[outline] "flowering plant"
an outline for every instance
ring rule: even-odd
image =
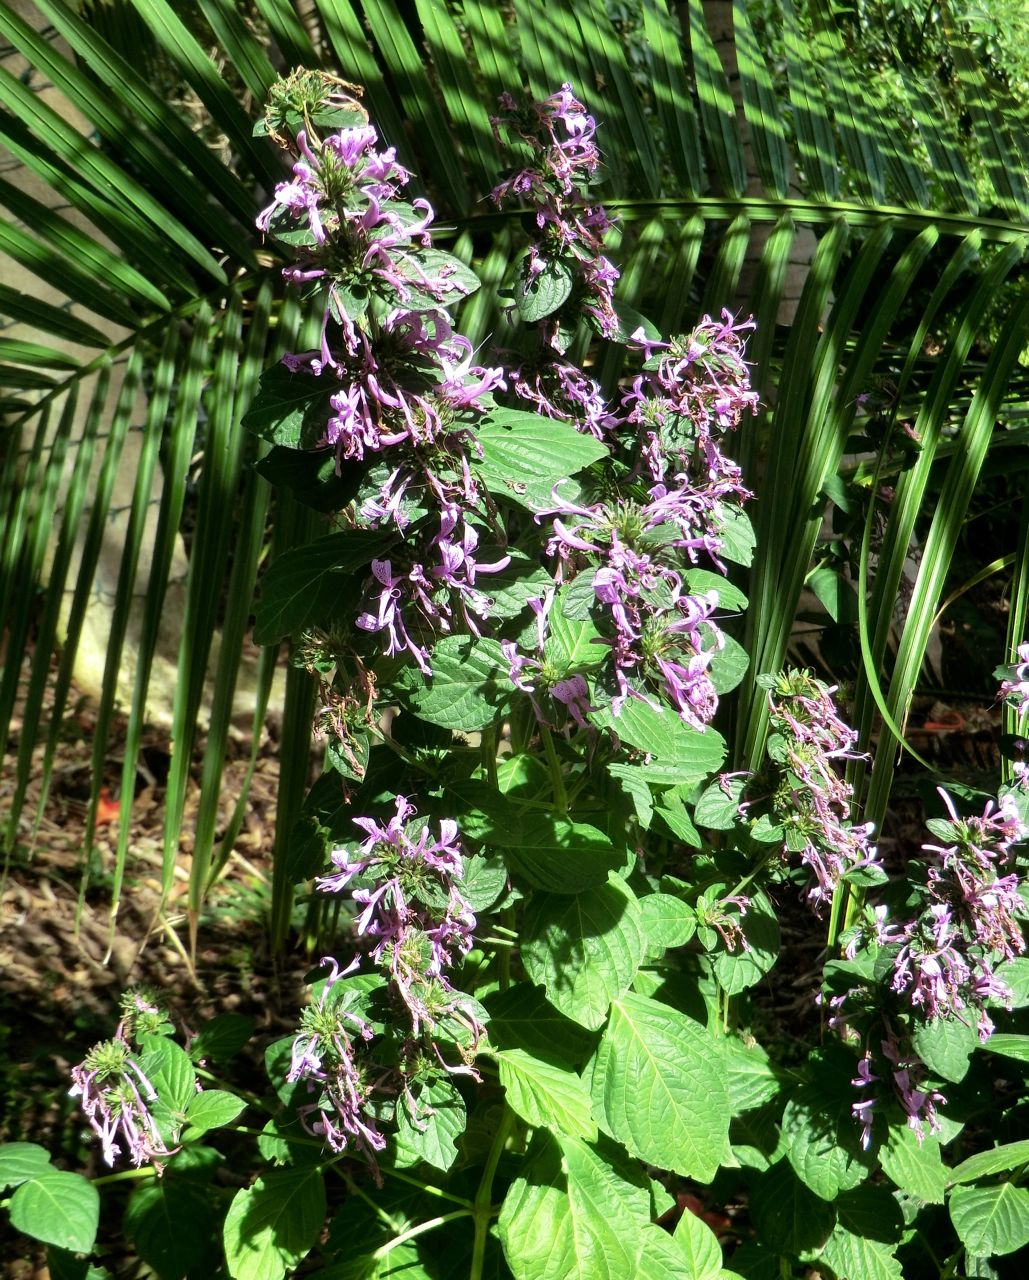
[[[292,166],[257,225],[296,258],[284,270],[316,312],[315,344],[268,370],[244,424],[272,446],[263,469],[331,516],[332,531],[279,557],[264,577],[254,635],[265,644],[291,637],[294,661],[319,680],[326,769],[309,794],[290,870],[337,922],[295,1030],[266,1049],[273,1098],[229,1094],[206,1064],[242,1047],[237,1023],[216,1023],[178,1050],[144,996],[133,999],[113,1040],[91,1052],[72,1079],[107,1159],[124,1152],[162,1176],[131,1200],[126,1229],[158,1275],[181,1277],[206,1264],[158,1229],[206,1166],[199,1141],[247,1107],[263,1112],[260,1176],[234,1192],[218,1231],[225,1272],[236,1280],[276,1280],[281,1276],[514,1276],[516,1280],[788,1274],[808,1265],[851,1280],[900,1274],[897,1251],[919,1238],[947,1191],[943,1149],[976,1116],[969,1058],[997,1044],[993,1022],[1029,1002],[1022,928],[1026,794],[1016,786],[965,819],[948,792],[923,863],[889,874],[843,772],[860,753],[826,685],[805,671],[765,676],[771,732],[763,759],[732,775],[715,717],[748,665],[732,630],[747,601],[728,573],[751,559],[748,493],[725,443],[757,407],[743,348],[751,323],[724,312],[668,339],[616,300],[617,269],[602,250],[611,219],[590,197],[597,125],[567,84],[538,104],[504,96],[494,126],[519,152],[493,201],[527,205],[531,239],[511,286],[511,349],[483,357],[461,333],[454,309],[479,286],[467,263],[433,243],[434,215],[354,97],[305,73],[281,87],[263,127],[290,152]],[[1029,1195],[1015,1180],[968,1185],[1025,1164],[1025,1146],[950,1170],[953,1257],[1011,1253],[1029,1238]],[[800,1061],[779,1026],[763,1047],[751,1031],[779,1012],[762,1004],[762,982],[784,952],[780,916],[827,920],[830,946],[807,1030],[823,1041]],[[624,347],[632,370],[608,393],[582,355],[593,338]],[[1011,1059],[1025,1061],[1025,1037],[1003,1032]],[[1003,694],[1024,698],[1022,668]]]

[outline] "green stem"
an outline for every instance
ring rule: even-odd
[[[124,1170],[119,1172],[90,1179],[94,1186],[101,1186],[127,1180],[157,1177],[157,1171],[151,1166]]]
[[[487,779],[495,788],[498,784],[497,767],[497,734],[495,725],[490,725],[481,730],[481,760]]]
[[[492,1205],[492,1194],[493,1182],[497,1167],[515,1122],[514,1114],[506,1106],[488,1155],[474,1201],[473,1212],[475,1233],[469,1280],[482,1280],[489,1224],[494,1212]]]
[[[568,813],[568,798],[563,773],[550,730],[546,726],[541,724],[539,728],[550,772],[553,791],[555,808],[562,813]]]
[[[388,1242],[375,1251],[372,1257],[377,1260],[386,1256],[389,1252],[412,1239],[451,1221],[469,1216],[469,1210],[459,1209],[423,1222],[405,1231]]]
[[[383,1173],[388,1177],[394,1178],[419,1189],[428,1195],[447,1200],[463,1207],[467,1212],[471,1212],[474,1207],[472,1201],[452,1194],[441,1189],[432,1184],[427,1183],[393,1168],[384,1168]]]

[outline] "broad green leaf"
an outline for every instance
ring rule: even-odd
[[[950,1194],[948,1206],[952,1222],[961,1241],[972,1255],[982,1257],[1011,1254],[1029,1244],[1029,1189],[1007,1182],[998,1186],[984,1187],[958,1187]]]
[[[856,1236],[890,1245],[897,1245],[904,1235],[905,1225],[904,1216],[895,1196],[884,1186],[866,1183],[841,1194],[836,1203],[839,1220],[838,1230],[844,1230]]]
[[[143,1040],[140,1067],[155,1089],[162,1103],[175,1112],[184,1113],[196,1095],[196,1077],[193,1064],[183,1049],[166,1037],[146,1036]]]
[[[518,281],[515,290],[515,303],[520,317],[526,324],[534,324],[560,308],[568,298],[573,285],[573,274],[567,263],[560,258],[541,259],[539,271],[529,271],[530,258],[526,257],[521,264]]]
[[[497,856],[474,855],[464,857],[464,872],[460,886],[460,892],[475,913],[486,912],[497,900],[504,891],[508,880],[508,873],[502,859]]]
[[[979,1153],[968,1158],[951,1170],[948,1182],[952,1184],[963,1184],[997,1173],[1015,1170],[1029,1163],[1029,1139],[1002,1145],[991,1150]]]
[[[496,1055],[501,1083],[505,1089],[508,1105],[530,1126],[547,1128],[589,1141],[597,1139],[597,1125],[593,1118],[590,1096],[580,1077],[574,1073],[535,1057],[521,1049],[500,1050]]]
[[[324,419],[328,417],[327,404],[332,385],[327,381],[306,373],[292,372],[281,362],[265,370],[261,377],[258,391],[242,418],[240,426],[275,445],[296,449],[301,447],[312,448],[319,444],[324,432],[314,433],[305,430],[305,420],[315,407],[320,405],[325,407]]]
[[[51,1245],[47,1251],[47,1265],[51,1280],[114,1280],[110,1272],[69,1251]]]
[[[831,1235],[836,1223],[836,1214],[832,1206],[811,1192],[797,1177],[788,1161],[784,1157],[752,1183],[750,1206],[753,1221],[762,1244],[771,1250],[792,1255],[820,1249]]]
[[[820,1256],[839,1277],[845,1277],[849,1280],[903,1280],[903,1272],[892,1245],[852,1233],[839,1224],[833,1232]]]
[[[681,900],[671,895],[658,892],[646,895],[638,901],[649,953],[662,953],[666,948],[684,946],[696,931],[696,913]]]
[[[722,647],[716,651],[708,669],[709,676],[716,691],[719,695],[727,693],[738,686],[749,666],[749,657],[741,645],[731,637],[724,635]]]
[[[508,665],[496,640],[457,636],[449,636],[438,641],[429,654],[433,675],[428,679],[412,667],[402,673],[396,684],[405,691],[405,701],[419,718],[448,729],[475,731],[492,724],[511,697],[511,687],[507,677]]]
[[[725,559],[737,564],[747,567],[752,563],[757,543],[755,532],[748,515],[739,507],[723,506],[721,510],[721,519],[718,529],[719,554]]]
[[[948,1173],[943,1164],[939,1140],[930,1135],[921,1138],[906,1125],[890,1125],[888,1140],[879,1150],[878,1156],[882,1169],[898,1188],[926,1203],[943,1204]]]
[[[645,766],[623,765],[608,765],[608,771],[610,775],[617,778],[623,790],[631,801],[640,827],[647,831],[650,827],[654,814],[653,795],[650,784],[647,779]]]
[[[970,1064],[971,1056],[979,1044],[977,1033],[974,1025],[955,1018],[936,1018],[916,1026],[913,1033],[913,1044],[915,1052],[932,1072],[948,1081],[959,1083],[966,1077]]]
[[[685,1257],[689,1276],[694,1280],[715,1280],[722,1272],[722,1249],[713,1231],[701,1218],[687,1209],[682,1215],[674,1230],[673,1241]]]
[[[1029,1035],[1024,1035],[994,1032],[986,1043],[982,1046],[986,1051],[994,1053],[1022,1062],[1029,1062]]]
[[[720,608],[733,612],[741,612],[747,608],[747,597],[738,587],[723,576],[710,570],[694,568],[686,571],[685,578],[690,592],[695,595],[702,595],[713,590],[717,594]]]
[[[324,1181],[319,1166],[273,1169],[251,1186],[236,1193],[229,1207],[224,1226],[224,1245],[229,1274],[233,1280],[280,1280],[307,1255],[317,1239],[325,1217],[326,1201]]]
[[[622,868],[626,856],[614,846],[608,836],[597,828],[539,811],[518,811],[507,820],[490,816],[466,814],[461,823],[462,831],[468,836],[504,851],[509,867],[535,887],[559,894],[573,894],[606,881],[610,872]]]
[[[253,1034],[255,1027],[254,1019],[245,1015],[229,1013],[218,1015],[204,1024],[189,1045],[190,1056],[195,1061],[210,1058],[220,1062],[230,1058],[244,1046]]]
[[[764,1048],[754,1040],[748,1041],[731,1035],[726,1037],[723,1043],[726,1077],[731,1109],[734,1116],[761,1106],[775,1096],[781,1088],[781,1082]]]
[[[859,1132],[847,1102],[831,1096],[815,1085],[802,1085],[791,1098],[783,1114],[782,1129],[789,1161],[797,1175],[815,1194],[827,1201],[834,1201],[840,1192],[856,1186],[867,1177],[870,1157],[859,1148]]]
[[[750,905],[739,922],[747,944],[741,949],[733,952],[721,951],[715,958],[714,971],[720,985],[727,995],[736,995],[759,982],[774,966],[780,954],[780,932],[777,914],[763,891],[759,890],[751,896]]]
[[[186,1110],[187,1129],[184,1135],[186,1140],[190,1140],[211,1129],[219,1128],[230,1124],[239,1116],[246,1106],[244,1101],[231,1092],[219,1090],[208,1090],[194,1095]]]
[[[464,1100],[450,1080],[442,1077],[419,1089],[415,1101],[417,1115],[412,1115],[409,1101],[402,1097],[397,1104],[396,1164],[401,1168],[424,1162],[442,1171],[449,1169],[458,1155],[456,1141],[465,1130],[467,1118]]]
[[[164,1280],[181,1280],[193,1269],[201,1266],[210,1247],[214,1220],[209,1187],[172,1174],[143,1186],[134,1192],[125,1211],[124,1230],[140,1257]]]
[[[506,1259],[516,1280],[627,1280],[637,1274],[640,1225],[612,1185],[610,1169],[590,1147],[572,1137],[543,1141],[521,1175],[510,1186],[501,1209],[498,1228]]]
[[[317,619],[323,619],[333,601],[349,583],[348,579],[375,558],[382,555],[393,541],[392,534],[376,531],[357,530],[331,534],[283,553],[274,561],[261,582],[255,613],[254,641],[258,644],[275,644],[288,635],[296,635]]]
[[[518,983],[503,992],[496,992],[486,998],[485,1003],[490,1015],[489,1032],[491,1042],[505,1049],[522,1049],[535,1058],[542,1059],[573,1069],[582,1065],[594,1051],[596,1044],[595,1036],[557,1010],[546,998],[540,987],[526,983]]]
[[[596,643],[600,634],[590,618],[576,619],[566,617],[562,604],[562,594],[558,593],[547,619],[547,635],[544,652],[547,663],[552,666],[559,677],[563,677],[571,671],[579,671],[599,664],[603,659],[606,646]]]
[[[14,1142],[0,1145],[0,1189],[13,1187],[46,1170],[50,1163],[49,1153],[42,1147],[37,1144],[26,1142]]]
[[[522,929],[521,957],[529,978],[545,987],[549,1001],[570,1018],[593,1031],[603,1025],[612,999],[627,990],[644,956],[645,942],[641,913],[634,894],[623,881],[614,875],[604,884],[590,887],[573,896],[536,893],[529,906]]]
[[[724,1076],[722,1047],[707,1029],[678,1011],[631,992],[613,1001],[610,1018],[593,1064],[592,1087],[595,1114],[604,1120],[610,1133],[642,1160],[706,1183],[713,1178],[728,1149],[729,1099]]]
[[[694,813],[695,821],[699,826],[717,830],[731,830],[739,820],[739,807],[748,780],[744,777],[716,778],[704,791],[697,801]]]
[[[635,699],[628,699],[616,717],[609,706],[593,713],[590,717],[598,727],[611,729],[621,742],[657,757],[660,763],[675,766],[679,773],[677,781],[683,783],[699,781],[719,768],[725,756],[725,744],[720,734],[710,728],[702,732],[688,726],[667,706],[659,712],[645,702]]]
[[[78,1253],[89,1253],[95,1241],[99,1218],[100,1198],[95,1186],[83,1176],[50,1168],[37,1173],[14,1189],[8,1207],[11,1225],[17,1230],[38,1240]]]
[[[497,411],[476,430],[475,441],[482,450],[481,458],[472,457],[472,465],[494,497],[512,502],[534,512],[552,511],[561,501],[553,496],[554,485],[607,455],[607,447],[591,436],[580,433],[572,424],[519,410],[505,409]]]

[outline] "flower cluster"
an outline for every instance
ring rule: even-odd
[[[570,328],[583,318],[605,337],[613,337],[620,331],[613,293],[620,274],[603,252],[603,240],[612,223],[602,207],[588,201],[583,190],[597,169],[600,158],[594,140],[597,124],[566,83],[551,98],[521,108],[509,93],[501,97],[500,114],[490,120],[499,142],[502,128],[510,140],[528,149],[527,163],[495,188],[490,196],[498,208],[513,197],[531,206],[539,235],[528,247],[517,288],[518,307],[525,319],[538,321],[538,349],[512,374],[511,387],[516,396],[548,417],[570,420],[600,438],[608,427],[608,413],[599,384],[563,356]]]
[[[484,1030],[473,1004],[452,986],[446,973],[471,949],[476,917],[460,889],[463,872],[457,825],[448,819],[441,822],[438,837],[425,825],[412,820],[415,810],[405,797],[397,796],[395,814],[385,822],[361,816],[353,821],[367,836],[358,846],[342,846],[331,854],[335,872],[317,880],[322,892],[347,892],[357,907],[356,934],[369,944],[366,953],[384,977],[393,1035],[401,1041],[395,1053],[376,1042],[370,1020],[354,1007],[355,994],[343,980],[360,967],[363,951],[343,970],[331,956],[322,961],[332,969],[317,1003],[305,1010],[293,1047],[289,1080],[306,1082],[318,1100],[299,1110],[306,1127],[339,1153],[352,1142],[376,1170],[375,1155],[387,1142],[379,1127],[379,1114],[387,1098],[405,1098],[409,1107],[411,1078],[427,1071],[474,1074],[468,1062]],[[436,1040],[455,1041],[455,1026],[469,1045],[456,1065],[446,1062]]]
[[[887,1023],[880,1047],[885,1066],[881,1067],[888,1076],[893,1093],[906,1117],[908,1127],[921,1139],[924,1135],[923,1125],[927,1123],[930,1133],[938,1133],[941,1128],[936,1110],[937,1104],[946,1102],[945,1097],[933,1088],[923,1088],[927,1068],[911,1050],[905,1051],[895,1029]],[[880,1101],[872,1094],[853,1104],[850,1110],[861,1126],[861,1146],[866,1150],[871,1146],[874,1113]],[[874,1060],[871,1051],[866,1051],[859,1062],[853,1086],[863,1090],[881,1080],[872,1070]]]
[[[72,1069],[70,1096],[77,1096],[90,1126],[100,1139],[104,1160],[112,1167],[123,1148],[137,1168],[152,1162],[160,1172],[160,1160],[173,1154],[175,1149],[168,1147],[152,1112],[152,1106],[157,1100],[157,1091],[143,1070],[130,1040],[144,1034],[161,1034],[168,1025],[166,1015],[145,990],[132,990],[122,998],[122,1016],[113,1038],[92,1046],[82,1063]]]
[[[924,844],[923,850],[933,856],[927,871],[924,909],[913,922],[882,931],[880,941],[897,946],[892,987],[929,1018],[960,1016],[968,1009],[976,1014],[980,1038],[986,1041],[994,1027],[985,1007],[988,1000],[1009,1000],[1011,991],[993,975],[996,962],[1013,958],[1025,951],[1025,942],[1015,916],[1026,912],[1019,891],[1019,877],[1010,869],[1012,847],[1027,836],[1013,801],[1006,797],[999,806],[990,800],[981,816],[960,819],[948,794],[940,791],[952,820],[933,822],[934,832],[950,842],[946,845]]]
[[[873,829],[872,824],[854,825],[850,820],[854,790],[836,771],[834,761],[859,758],[855,748],[858,735],[840,719],[832,698],[835,688],[829,687],[806,671],[789,671],[772,681],[768,696],[772,734],[768,751],[783,773],[772,800],[774,819],[785,828],[785,853],[798,853],[815,878],[807,895],[816,908],[830,899],[844,874],[875,862],[876,852],[869,842]]]

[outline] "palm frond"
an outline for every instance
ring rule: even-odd
[[[758,317],[750,349],[763,412],[740,448],[755,499],[760,553],[752,576],[748,639],[755,671],[781,666],[826,504],[864,386],[894,365],[923,453],[899,479],[871,594],[870,670],[858,679],[858,712],[866,738],[872,729],[874,680],[897,716],[917,678],[927,631],[954,549],[941,530],[891,675],[889,610],[920,502],[943,460],[942,434],[961,414],[970,459],[948,458],[947,496],[960,508],[992,439],[988,417],[1021,378],[1012,353],[1026,340],[1026,309],[1014,307],[975,390],[962,364],[989,326],[992,298],[1023,260],[1029,211],[1021,113],[971,53],[965,32],[946,33],[957,74],[941,107],[922,70],[897,62],[881,88],[860,64],[853,38],[821,4],[642,0],[642,61],[604,7],[379,0],[259,0],[253,13],[231,0],[127,0],[159,76],[143,72],[89,14],[63,0],[36,0],[39,14],[69,46],[69,55],[6,7],[0,9],[0,34],[22,62],[0,70],[0,139],[18,169],[0,178],[0,244],[22,286],[0,285],[4,409],[10,421],[0,481],[6,516],[0,583],[9,657],[0,685],[0,728],[8,729],[32,628],[38,653],[26,686],[26,721],[42,707],[46,662],[58,652],[53,719],[45,734],[44,799],[91,599],[107,590],[120,614],[106,643],[93,762],[98,788],[113,724],[124,709],[126,734],[115,900],[125,875],[134,766],[163,658],[162,624],[179,608],[189,639],[178,641],[164,878],[167,889],[180,841],[198,715],[208,724],[189,907],[194,928],[206,888],[228,855],[241,806],[219,844],[215,798],[247,623],[245,598],[258,573],[268,495],[236,423],[256,369],[290,343],[300,320],[251,224],[265,189],[284,176],[281,161],[251,127],[277,67],[318,61],[364,87],[367,109],[484,279],[461,318],[476,343],[503,334],[503,288],[519,246],[518,211],[489,212],[483,202],[505,158],[489,125],[500,92],[550,94],[568,80],[604,125],[604,204],[621,219],[618,253],[625,299],[668,329],[687,328],[698,310],[734,306]],[[273,905],[275,937],[284,938],[290,916],[289,832],[304,789],[313,685],[297,668],[289,671]],[[764,734],[763,700],[750,679],[738,697],[739,760],[757,759]],[[271,555],[318,531],[316,517],[278,497]],[[23,732],[7,844],[16,840],[33,755]],[[128,507],[128,533],[112,573],[104,546],[111,505]],[[269,696],[272,655],[258,659],[253,705],[259,718]],[[602,351],[596,373],[610,390],[621,372],[621,349]],[[873,808],[888,788],[888,765],[877,760]],[[187,557],[180,530],[187,509],[198,521]]]

